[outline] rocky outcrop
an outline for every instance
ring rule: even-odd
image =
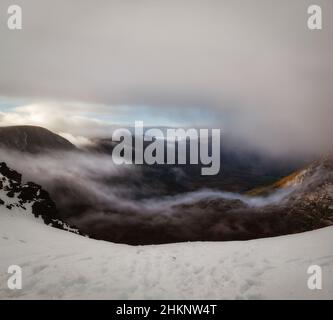
[[[304,219],[312,230],[313,229],[326,226],[333,225],[333,160],[327,157],[313,163],[302,171],[295,179],[297,186],[296,190],[291,194],[287,202],[288,210],[291,214],[296,214],[304,216]]]
[[[32,182],[22,183],[22,178],[21,174],[11,169],[4,162],[0,162],[0,207],[5,206],[7,210],[12,210],[14,208],[19,208],[26,211],[30,211],[33,216],[37,218],[41,218],[47,225],[80,234],[78,229],[63,222],[59,217],[56,205],[47,192],[39,185]]]

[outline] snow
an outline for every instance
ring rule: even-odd
[[[137,247],[94,240],[44,225],[42,221],[29,216],[21,207],[8,210],[0,205],[0,298],[33,299],[188,299],[333,299],[333,227],[326,228],[302,234],[240,242],[199,242]],[[7,288],[8,266],[13,264],[21,266],[23,271],[23,290],[11,290]],[[314,264],[322,266],[323,289],[314,291],[307,288],[307,268]]]

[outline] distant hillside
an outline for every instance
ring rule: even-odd
[[[74,145],[64,138],[44,128],[36,126],[9,126],[5,127],[0,127],[0,147],[10,148],[15,150],[33,153],[41,152],[47,150],[73,150],[77,148]]]
[[[249,150],[245,148],[237,147],[229,137],[223,135],[221,138],[221,151],[220,155],[221,165],[221,170],[217,175],[211,176],[203,176],[201,173],[202,165],[181,165],[177,164],[171,165],[143,165],[141,168],[144,173],[141,182],[144,185],[150,185],[158,181],[162,184],[166,183],[163,194],[168,195],[199,190],[202,188],[210,188],[216,190],[235,192],[245,192],[260,186],[266,186],[271,184],[286,176],[297,169],[304,166],[312,161],[312,158],[298,157],[275,158],[255,150]],[[112,154],[114,148],[118,142],[112,141],[112,138],[94,139],[94,144],[88,147],[90,151],[99,153]],[[174,172],[181,172],[183,175],[174,175]],[[154,188],[153,192],[157,192],[161,195],[160,191]],[[165,156],[168,150],[165,147]],[[176,148],[176,160],[178,157]],[[150,143],[145,142],[145,146]],[[133,146],[135,145],[133,138]]]
[[[259,187],[253,189],[245,193],[249,196],[264,196],[269,194],[281,188],[287,187],[293,184],[295,180],[296,179],[301,175],[303,171],[302,170],[298,170],[272,184]]]
[[[280,179],[274,183],[257,187],[246,192],[246,195],[251,196],[266,196],[273,192],[274,192],[280,189],[295,186],[300,185],[304,180],[309,178],[309,176],[313,176],[318,170],[324,168],[332,170],[333,159],[332,155],[328,157],[324,157],[318,160],[311,163],[307,166],[302,169],[297,170],[286,176]]]

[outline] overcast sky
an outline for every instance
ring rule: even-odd
[[[333,2],[329,0],[279,0],[217,1],[149,0],[98,0],[15,0],[23,8],[23,31],[11,31],[7,29],[7,9],[14,1],[0,0],[0,123],[4,125],[18,123],[41,124],[55,131],[81,135],[93,135],[105,130],[111,122],[122,123],[143,120],[149,125],[188,125],[220,127],[248,143],[273,152],[281,152],[325,149],[331,147],[333,108]],[[313,3],[321,5],[323,12],[323,31],[311,31],[307,29],[307,7]]]

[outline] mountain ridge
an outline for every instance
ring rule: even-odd
[[[6,126],[0,127],[0,147],[7,148],[23,152],[37,153],[49,150],[66,150],[68,151],[77,149],[74,145],[66,139],[55,133],[45,128],[38,126],[21,125],[17,126]]]

